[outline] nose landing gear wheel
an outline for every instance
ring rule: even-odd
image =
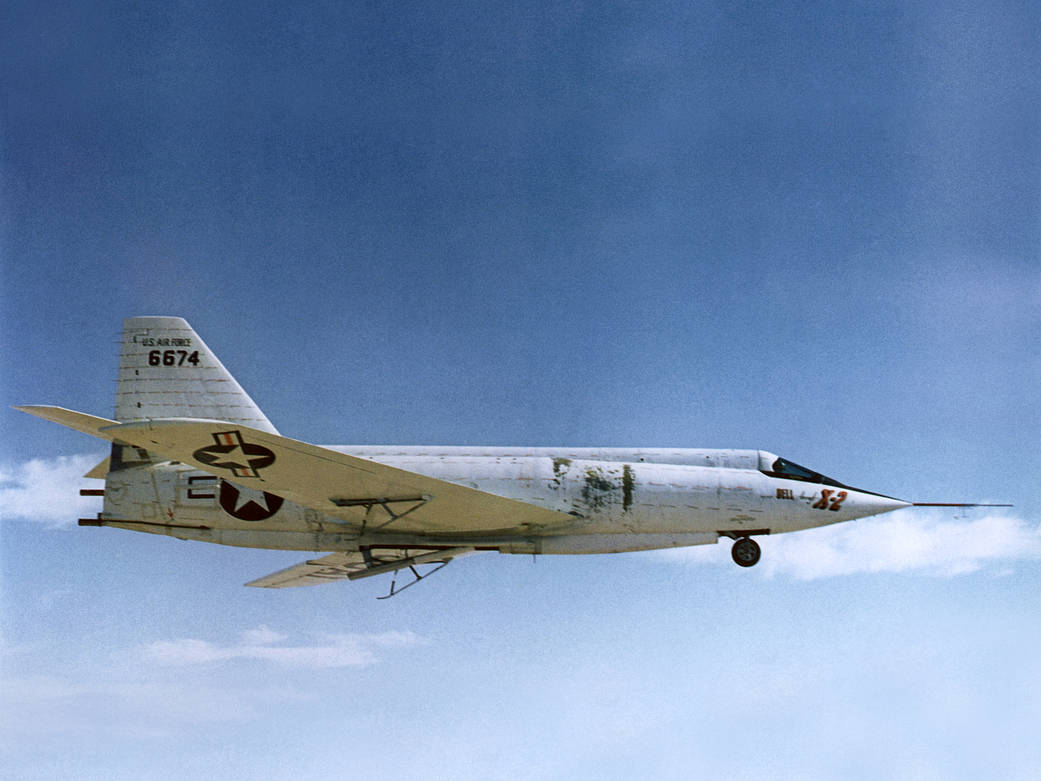
[[[743,567],[750,567],[755,565],[759,561],[761,554],[761,547],[751,538],[745,537],[736,540],[732,547],[732,557],[735,563]]]

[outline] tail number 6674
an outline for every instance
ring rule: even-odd
[[[148,355],[148,362],[150,366],[182,366],[186,364],[196,367],[199,363],[199,358],[198,351],[194,351],[189,354],[187,350],[151,350]]]

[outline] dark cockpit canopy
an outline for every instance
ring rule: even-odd
[[[760,451],[760,471],[772,477],[796,480],[844,488],[850,488],[835,480],[786,459],[764,451]]]
[[[771,477],[825,485],[891,499],[893,498],[886,495],[860,489],[839,482],[833,479],[769,452],[761,450],[758,451],[759,459],[759,471],[766,475]]]
[[[825,480],[821,474],[808,469],[785,459],[780,457],[775,460],[771,466],[771,471],[777,476],[801,480],[809,482],[821,483]]]

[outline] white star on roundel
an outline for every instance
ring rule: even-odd
[[[233,517],[246,521],[260,521],[269,518],[279,511],[283,504],[283,499],[277,495],[260,490],[243,486],[226,481],[221,481],[219,496],[219,503],[223,510]]]
[[[270,510],[264,491],[259,490],[234,484],[234,488],[237,490],[238,494],[235,501],[234,512],[238,512],[248,503],[253,502],[266,510]]]

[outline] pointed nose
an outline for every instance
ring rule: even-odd
[[[840,511],[845,510],[845,514],[850,519],[866,517],[911,506],[910,502],[878,494],[856,490],[851,490]]]

